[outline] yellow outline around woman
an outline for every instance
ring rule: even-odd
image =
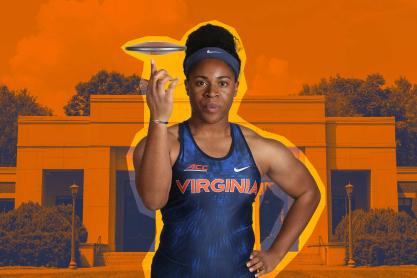
[[[295,145],[283,136],[262,130],[256,126],[251,124],[237,114],[240,103],[247,89],[246,78],[245,80],[244,70],[246,62],[246,54],[238,34],[235,29],[227,25],[216,20],[200,23],[186,32],[180,41],[164,36],[148,36],[129,41],[122,46],[124,52],[142,61],[145,65],[149,65],[152,58],[159,65],[166,70],[173,76],[179,77],[179,81],[173,93],[174,101],[173,112],[169,121],[176,123],[183,121],[189,118],[191,114],[191,109],[184,85],[185,76],[182,69],[182,62],[185,56],[185,52],[175,52],[165,55],[150,55],[138,52],[128,51],[124,47],[151,41],[160,41],[180,45],[184,45],[189,34],[203,25],[210,24],[222,26],[231,32],[240,41],[240,46],[237,50],[241,63],[240,83],[237,94],[234,100],[229,113],[229,118],[231,122],[236,122],[255,131],[261,136],[279,141],[285,145],[290,149],[297,149]],[[325,207],[325,187],[318,173],[309,160],[302,152],[297,152],[298,159],[305,165],[317,184],[321,194],[320,202],[310,220],[298,239],[299,241],[298,250],[301,250],[311,235]],[[136,133],[126,157],[129,173],[134,173],[133,160],[133,153],[134,149],[140,140],[147,135],[149,122],[144,122],[144,127]],[[253,204],[253,208],[257,213],[253,213],[253,218],[255,237],[255,242],[254,249],[260,250],[260,225],[259,220],[260,198],[262,191],[260,191]],[[274,277],[290,263],[298,253],[298,252],[289,252],[281,261],[272,272],[265,274],[265,277]],[[155,246],[155,251],[158,248],[160,235],[163,225],[161,211],[157,209],[155,219],[156,223]],[[142,262],[142,267],[146,278],[150,277],[150,270],[154,251],[148,251]],[[142,78],[148,80],[151,74],[150,67],[146,66],[143,69]],[[144,104],[144,119],[150,119],[150,112],[148,107]],[[131,186],[135,196],[138,197],[134,183]]]

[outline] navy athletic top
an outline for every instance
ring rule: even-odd
[[[179,123],[180,153],[172,169],[172,182],[167,204],[161,210],[164,225],[161,233],[159,246],[153,258],[151,269],[151,277],[255,277],[246,265],[254,246],[254,233],[252,227],[252,206],[259,189],[261,178],[248,145],[238,124],[230,123],[232,142],[231,147],[227,155],[221,158],[212,157],[204,153],[197,145],[192,135],[187,121]]]

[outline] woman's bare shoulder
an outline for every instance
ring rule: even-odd
[[[268,164],[267,153],[265,150],[265,146],[267,142],[264,137],[259,134],[253,130],[247,127],[240,125],[239,125],[245,140],[246,141],[253,156],[256,164],[261,175],[261,177],[267,172],[268,168]]]
[[[241,125],[239,125],[243,134],[245,138],[249,145],[249,142],[256,145],[264,143],[266,138],[265,138],[253,130],[245,126]]]
[[[247,127],[240,125],[243,134],[245,138],[248,142],[249,144],[249,141],[257,147],[259,146],[263,148],[274,147],[278,147],[285,148],[285,145],[282,143],[280,141],[265,137],[259,134],[253,130]]]
[[[281,151],[287,151],[288,149],[283,143],[277,140],[265,137],[259,134],[253,130],[247,127],[240,126],[243,134],[249,146],[253,151],[257,152],[259,156],[268,160],[272,151],[276,152],[276,151],[280,152]]]

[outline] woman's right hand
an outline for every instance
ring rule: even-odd
[[[147,89],[146,94],[146,101],[148,106],[150,110],[150,115],[151,119],[164,121],[168,121],[172,113],[173,107],[173,91],[178,83],[178,77],[174,79],[170,76],[166,70],[164,69],[157,71],[155,62],[151,59],[151,75],[149,80]],[[167,81],[171,81],[167,89],[165,91],[165,85]]]

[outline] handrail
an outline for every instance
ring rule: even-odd
[[[308,244],[307,247],[319,247],[336,246],[344,246],[346,245],[342,242],[343,243],[334,242],[336,243],[329,243],[325,244],[321,236],[318,236],[318,239],[319,243],[317,244]]]
[[[102,250],[101,237],[100,235],[99,235],[95,244],[94,245],[94,251],[96,256],[100,254]]]
[[[307,247],[320,247],[335,246],[343,246],[343,247],[346,245],[342,244],[335,243],[331,244],[315,244],[307,245]]]

